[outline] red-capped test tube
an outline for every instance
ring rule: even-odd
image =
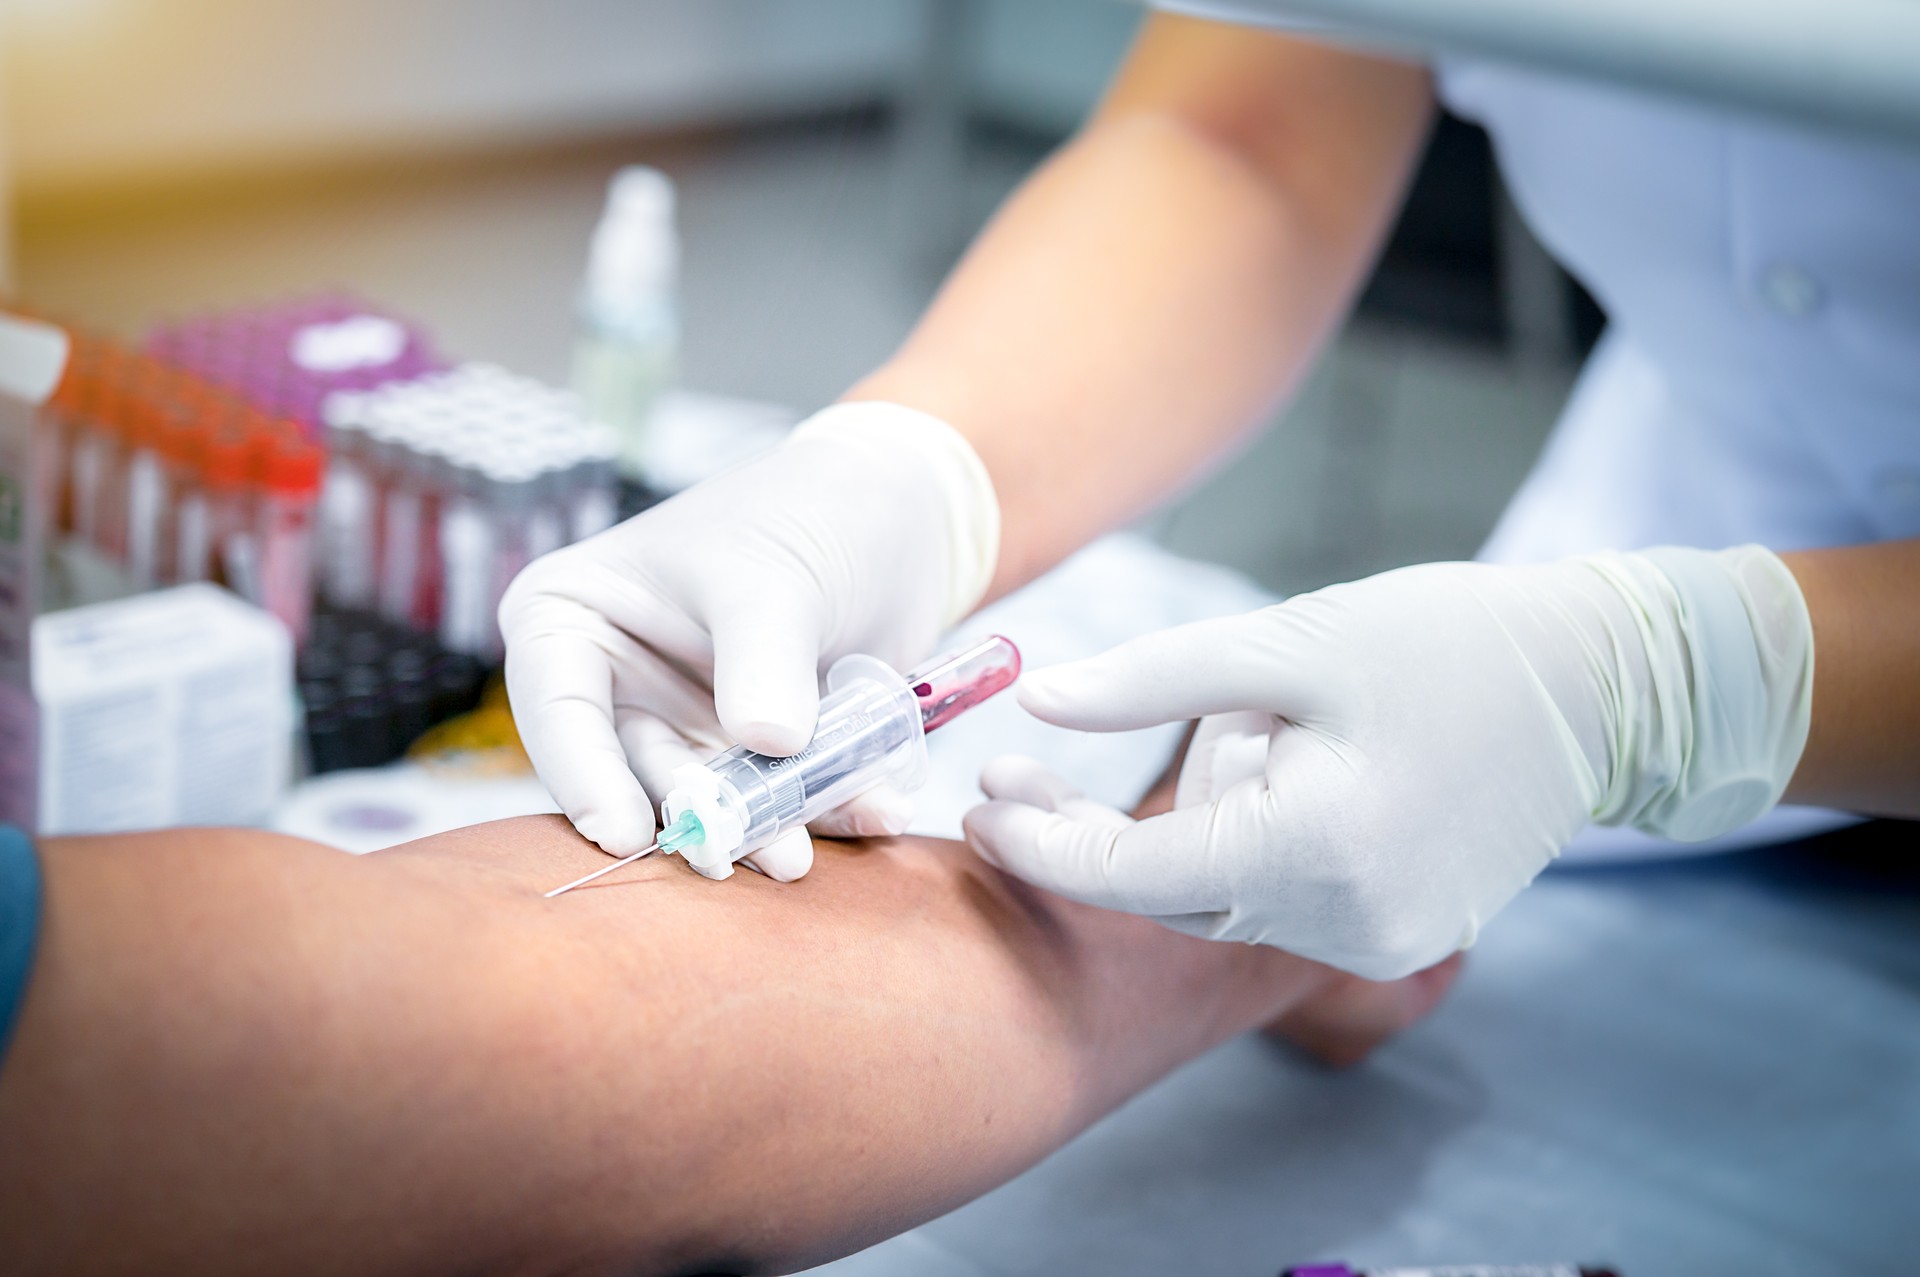
[[[261,606],[284,622],[298,645],[305,642],[312,606],[312,551],[315,515],[327,455],[323,449],[305,440],[288,422],[257,446],[255,466],[260,481],[255,516]]]
[[[923,732],[931,732],[954,719],[1016,682],[1021,669],[1021,656],[1016,646],[1006,637],[995,635],[972,647],[937,659],[934,663],[906,675],[906,680],[921,709]]]

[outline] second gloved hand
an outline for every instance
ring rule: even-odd
[[[940,633],[973,606],[987,589],[998,551],[998,508],[984,467],[962,436],[935,418],[889,403],[836,405],[802,424],[783,445],[586,541],[539,559],[516,579],[501,605],[508,691],[522,740],[541,779],[580,832],[612,855],[637,853],[655,836],[655,810],[675,766],[704,759],[736,742],[763,753],[786,756],[804,747],[815,730],[820,670],[842,654],[864,651],[901,668],[925,655]],[[884,793],[851,803],[835,829],[847,833],[900,832],[911,812],[900,795]],[[795,830],[753,856],[757,868],[783,881],[803,875],[813,859],[805,830]]]
[[[1121,730],[1202,717],[1181,774],[1174,811],[1139,823],[1082,798],[1030,761],[998,760],[981,779],[991,800],[967,815],[967,839],[990,861],[1040,886],[1093,904],[1143,914],[1199,936],[1270,944],[1373,979],[1397,979],[1460,949],[1590,821],[1619,822],[1681,839],[1709,838],[1758,815],[1780,797],[1806,740],[1811,689],[1811,630],[1790,572],[1771,553],[1752,547],[1715,554],[1684,549],[1598,556],[1535,568],[1433,563],[1327,589],[1261,611],[1153,634],[1092,659],[1027,676],[1020,701],[1041,719],[1084,730]]]

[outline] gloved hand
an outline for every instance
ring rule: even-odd
[[[1716,554],[1685,549],[1602,555],[1534,568],[1433,563],[1322,590],[1258,612],[1153,634],[1091,659],[1030,674],[1019,686],[1021,704],[1044,721],[1086,730],[1123,730],[1203,716],[1168,814],[1137,822],[1082,798],[1029,760],[996,760],[981,779],[991,800],[967,815],[967,839],[986,859],[1046,889],[1097,905],[1138,913],[1199,936],[1270,944],[1375,980],[1409,975],[1459,950],[1592,819],[1690,841],[1718,835],[1760,814],[1782,794],[1807,739],[1813,644],[1806,608],[1789,570],[1766,550],[1751,546]]]
[[[997,557],[999,511],[986,470],[966,440],[940,420],[895,404],[859,403],[833,406],[802,424],[783,445],[592,538],[537,560],[513,582],[500,607],[508,692],[520,733],[537,773],[579,831],[611,855],[628,855],[651,843],[670,771],[738,743],[767,754],[790,755],[808,744],[816,724],[820,670],[848,651],[870,652],[900,669],[925,655],[943,630],[971,609],[987,589]],[[898,792],[877,790],[837,812],[832,832],[865,834],[903,831],[912,809]],[[808,871],[813,854],[804,829],[757,852],[750,862],[773,878],[790,881]]]

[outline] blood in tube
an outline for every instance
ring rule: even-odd
[[[909,687],[921,706],[923,731],[930,732],[959,716],[1017,681],[1022,666],[1018,648],[1007,638],[997,635],[907,676]]]

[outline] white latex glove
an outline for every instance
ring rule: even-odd
[[[821,670],[839,656],[858,650],[902,668],[925,656],[942,631],[974,607],[990,581],[998,550],[999,510],[984,466],[961,435],[933,417],[889,403],[834,406],[805,422],[779,448],[674,497],[618,527],[533,562],[513,583],[500,607],[509,695],[521,738],[542,781],[581,833],[613,856],[632,854],[652,841],[671,770],[739,743],[764,753],[786,756],[804,747],[815,731]],[[856,800],[821,825],[826,832],[865,834],[901,832],[912,807],[898,791],[880,790]],[[807,831],[797,829],[749,858],[760,871],[783,881],[800,877],[813,863]]]
[[[1372,979],[1394,979],[1435,963],[1462,947],[1592,819],[1686,840],[1710,838],[1757,816],[1780,798],[1804,748],[1810,713],[1813,639],[1805,605],[1790,572],[1768,551],[1751,546],[1716,554],[1685,549],[1602,555],[1534,568],[1434,563],[1319,591],[1255,613],[1168,630],[1021,680],[1020,702],[1042,720],[1085,730],[1123,730],[1205,716],[1182,770],[1172,813],[1137,822],[1082,798],[1029,760],[996,760],[981,779],[991,801],[967,815],[968,841],[988,860],[1042,887],[1086,902],[1149,916],[1192,935],[1271,944]]]

